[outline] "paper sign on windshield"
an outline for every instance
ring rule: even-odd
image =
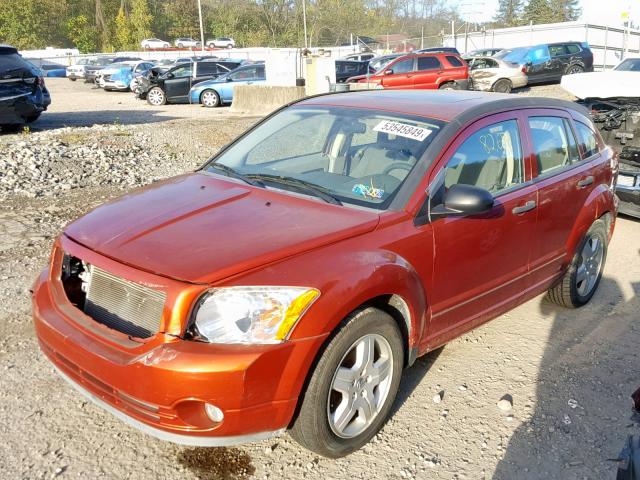
[[[425,128],[402,123],[388,120],[384,120],[374,127],[372,131],[388,133],[420,141],[422,141],[432,133],[432,130]]]

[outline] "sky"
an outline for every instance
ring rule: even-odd
[[[581,0],[582,14],[580,21],[591,23],[606,24],[612,26],[617,26],[622,25],[623,21],[621,16],[621,12],[630,9],[630,19],[636,24],[640,23],[640,0]],[[498,0],[456,0],[463,18],[467,18],[471,21],[476,22],[481,22],[491,20],[494,16],[498,6]]]

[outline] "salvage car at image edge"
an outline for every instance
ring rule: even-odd
[[[381,428],[392,410],[403,369],[428,352],[548,290],[549,300],[572,309],[591,301],[600,281],[618,209],[613,184],[617,166],[614,150],[604,145],[584,108],[567,101],[474,92],[363,91],[306,98],[283,108],[258,123],[195,172],[157,182],[101,206],[67,226],[55,242],[50,262],[34,283],[32,300],[35,331],[42,350],[61,375],[82,393],[125,422],[149,434],[172,442],[202,446],[222,446],[263,439],[288,430],[295,441],[327,458],[345,456],[366,444]]]
[[[42,72],[31,63],[23,59],[14,47],[0,44],[0,128],[10,128],[36,121],[51,103],[51,97],[44,80]]]
[[[585,73],[562,77],[561,85],[564,89],[579,99],[579,102],[589,110],[595,123],[607,144],[619,149],[620,169],[617,179],[616,192],[620,200],[620,212],[640,219],[640,57],[628,57],[623,60],[610,71]]]

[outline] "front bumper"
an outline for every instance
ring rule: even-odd
[[[69,302],[57,274],[61,253],[54,253],[52,265],[41,274],[34,285],[33,302],[33,315],[36,334],[42,351],[66,380],[72,383],[79,391],[122,420],[144,432],[165,440],[188,445],[213,446],[229,445],[261,439],[282,432],[291,421],[304,379],[325,336],[287,342],[276,345],[218,345],[184,340],[173,334],[159,333],[146,341],[135,340],[97,323]],[[131,269],[104,258],[66,240],[64,250],[115,272]],[[216,423],[207,416],[204,407],[205,403],[213,404],[224,412],[224,421]],[[140,282],[162,284],[172,290],[177,282],[142,273]],[[180,296],[168,293],[166,309]],[[195,292],[183,294],[192,299]],[[163,331],[172,330],[165,324]]]
[[[106,90],[113,90],[124,91],[129,90],[129,85],[125,84],[124,82],[116,81],[102,81],[101,86]]]
[[[620,200],[619,205],[619,213],[628,215],[640,218],[640,172],[626,171],[623,166],[619,172],[618,183],[616,186],[616,194]],[[633,185],[621,185],[621,176],[628,178],[633,178]]]

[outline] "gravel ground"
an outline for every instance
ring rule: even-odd
[[[76,395],[57,375],[39,352],[31,324],[29,287],[48,257],[52,240],[65,224],[82,213],[132,187],[194,168],[257,119],[231,116],[228,109],[211,110],[189,105],[151,108],[127,94],[95,92],[86,84],[49,79],[54,104],[28,132],[0,136],[0,409],[0,478],[210,479],[389,478],[603,479],[615,477],[615,459],[629,433],[638,433],[640,425],[631,418],[630,394],[640,385],[638,373],[640,290],[640,221],[619,218],[600,289],[589,305],[577,311],[564,310],[537,298],[423,358],[405,372],[393,416],[370,445],[346,458],[332,461],[309,454],[286,436],[236,448],[207,449],[179,447],[142,435]],[[557,85],[533,88],[521,93],[561,96]]]

